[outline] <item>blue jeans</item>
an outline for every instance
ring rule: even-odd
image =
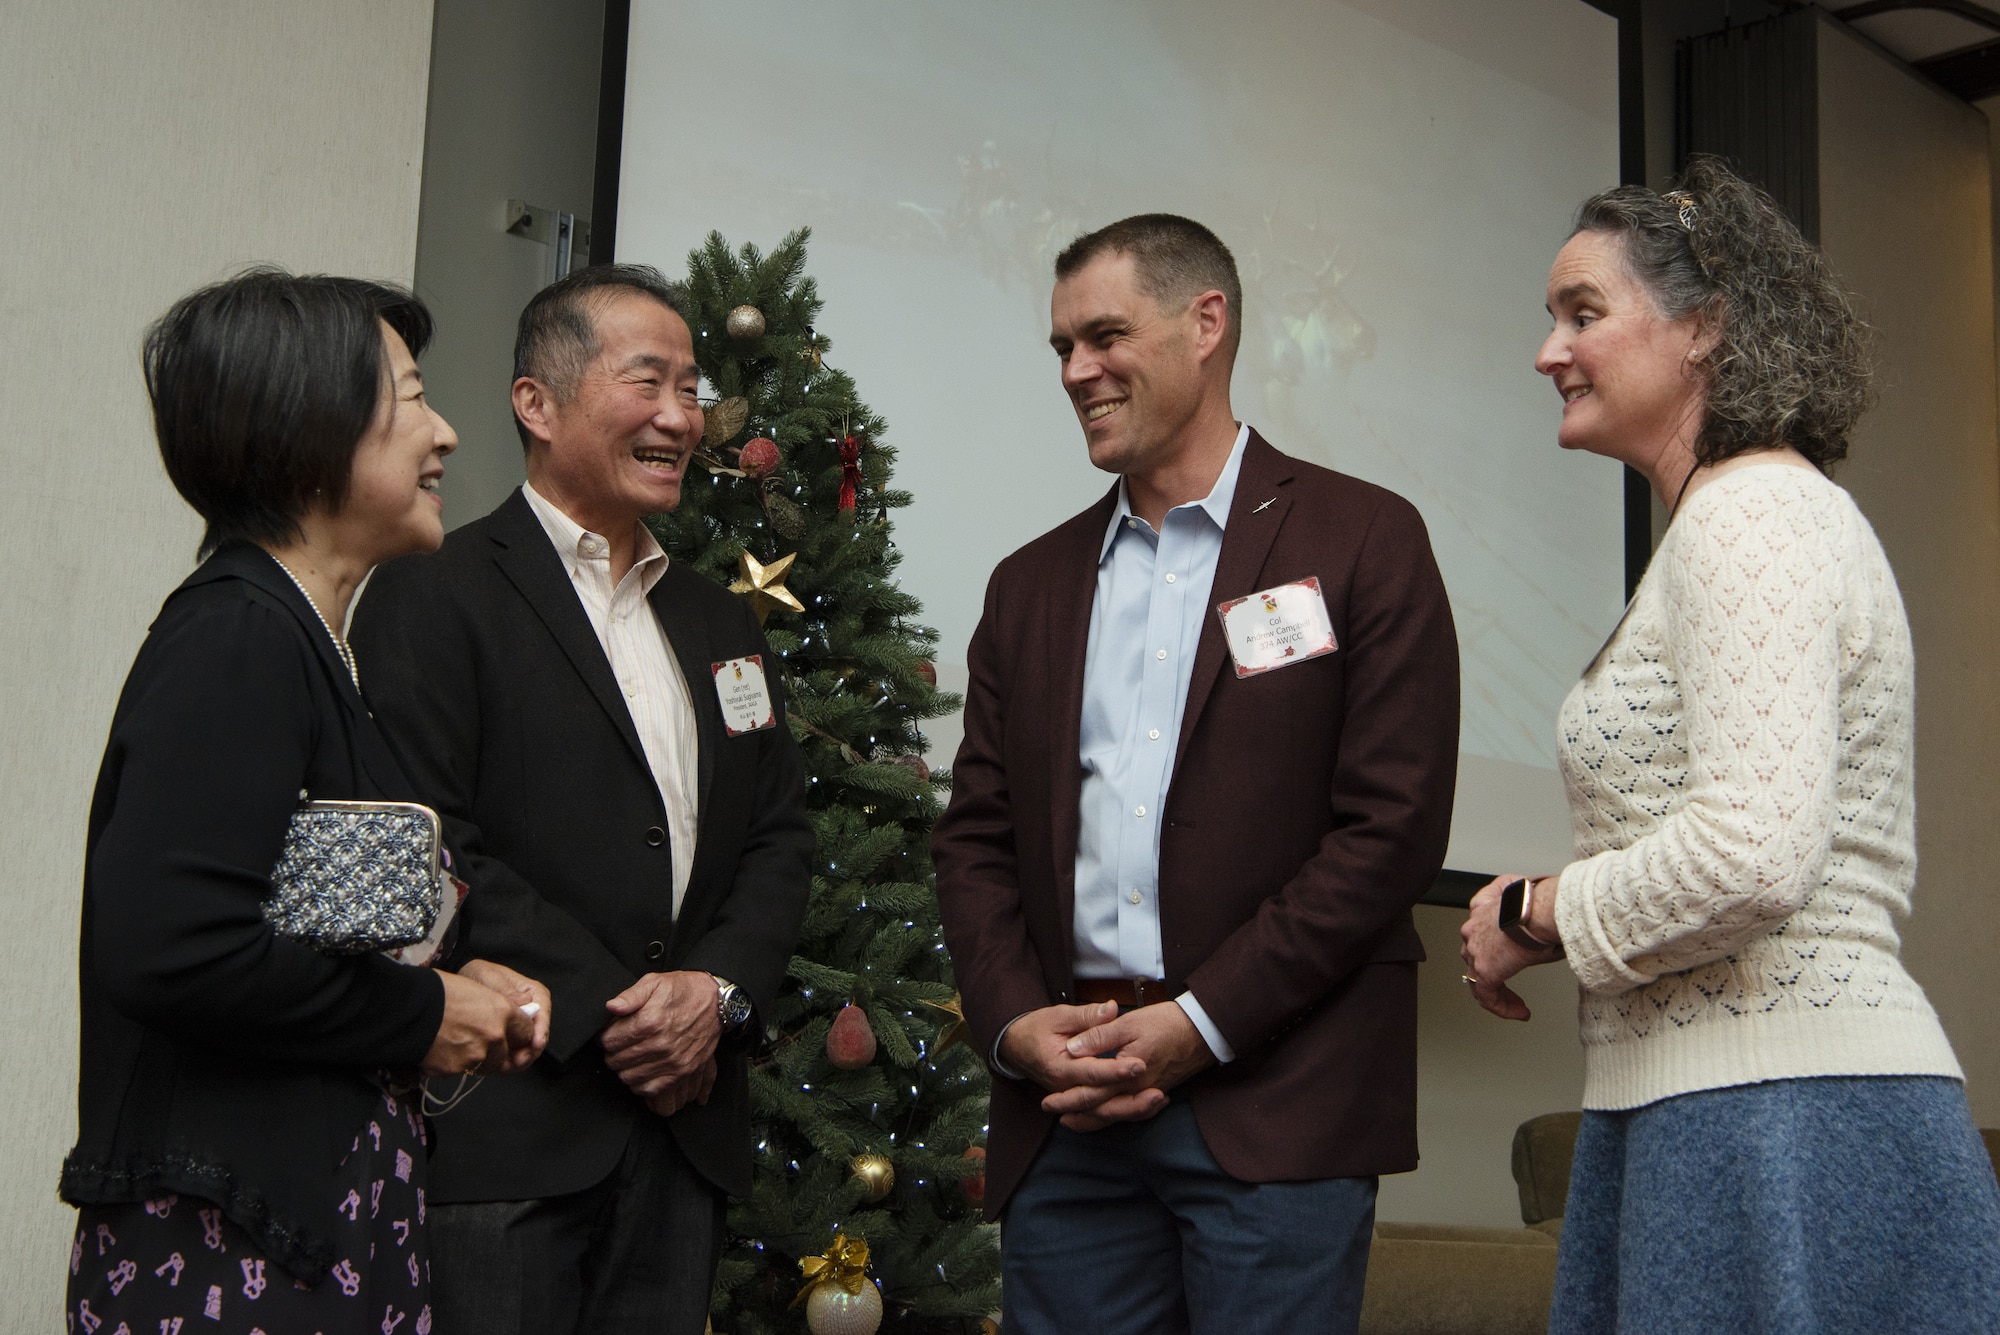
[[[1209,1154],[1187,1101],[1176,1098],[1154,1119],[1081,1134],[1059,1127],[1007,1205],[1003,1228],[1003,1326],[1009,1335],[1222,1335],[1303,1335],[1307,1332],[1354,1332],[1360,1313],[1377,1187],[1375,1177],[1253,1184],[1230,1177]]]

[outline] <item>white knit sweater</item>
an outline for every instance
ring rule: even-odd
[[[1932,1007],[1900,964],[1896,917],[1907,915],[1915,877],[1912,648],[1903,603],[1879,541],[1846,492],[1809,470],[1762,463],[1719,476],[1687,499],[1652,562],[1623,621],[1565,701],[1559,716],[1559,757],[1572,811],[1577,859],[1562,872],[1555,914],[1578,981],[1588,1109],[1625,1109],[1691,1091],[1809,1075],[1962,1075]]]

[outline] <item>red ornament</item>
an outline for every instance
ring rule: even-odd
[[[856,435],[846,435],[839,444],[839,455],[843,470],[837,508],[842,512],[853,511],[857,502],[857,489],[862,480],[859,461],[863,438]]]
[[[984,1147],[975,1145],[967,1148],[962,1155],[964,1159],[975,1161],[981,1164],[980,1172],[962,1178],[960,1182],[961,1190],[969,1203],[975,1206],[983,1206],[986,1187],[986,1178],[984,1167],[986,1152]]]
[[[865,1011],[850,1002],[837,1015],[827,1035],[826,1046],[829,1059],[838,1069],[853,1070],[868,1066],[876,1055],[878,1045]]]
[[[928,661],[922,661],[917,666],[917,674],[931,687],[935,689],[938,682],[937,673],[934,664]]]
[[[757,437],[746,442],[739,454],[738,464],[751,479],[762,479],[777,469],[781,462],[781,454],[775,441],[765,437]]]
[[[900,765],[916,775],[920,782],[929,782],[931,775],[930,768],[920,755],[910,754],[895,757],[893,763]]]

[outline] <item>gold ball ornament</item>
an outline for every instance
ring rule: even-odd
[[[820,1256],[802,1258],[799,1265],[807,1282],[790,1306],[806,1303],[808,1328],[816,1335],[874,1335],[883,1317],[882,1299],[874,1281],[867,1275],[869,1256],[867,1243],[837,1231],[830,1247]]]
[[[875,1335],[884,1316],[881,1294],[872,1280],[865,1280],[858,1291],[851,1293],[838,1284],[823,1284],[815,1288],[806,1301],[807,1326],[813,1335]]]
[[[766,322],[763,313],[754,306],[746,304],[733,308],[725,318],[725,332],[734,343],[753,345],[763,338],[766,330]]]
[[[885,1155],[869,1152],[858,1155],[851,1159],[849,1165],[854,1178],[864,1185],[865,1199],[871,1202],[880,1201],[888,1195],[894,1186],[895,1174],[892,1162]]]

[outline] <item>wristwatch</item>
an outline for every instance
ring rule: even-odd
[[[735,984],[717,975],[710,974],[718,989],[718,1013],[721,1027],[725,1034],[738,1033],[750,1019],[753,1009],[753,1004],[748,994]]]
[[[1499,905],[1498,924],[1503,933],[1516,943],[1530,950],[1542,952],[1554,949],[1560,954],[1563,950],[1560,940],[1553,942],[1541,940],[1528,931],[1526,923],[1532,908],[1532,896],[1533,878],[1518,878],[1503,888]]]

